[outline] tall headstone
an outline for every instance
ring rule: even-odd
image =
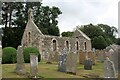
[[[110,55],[111,56],[109,56],[111,61],[113,61],[115,68],[116,71],[118,71],[118,51],[117,50],[115,51],[111,50],[109,51]]]
[[[17,51],[17,62],[15,72],[18,74],[26,74],[26,68],[25,70],[24,60],[23,51],[23,47],[22,46],[18,46]]]
[[[2,49],[1,40],[0,43],[0,80],[2,79]]]
[[[68,52],[66,63],[66,72],[69,73],[76,74],[76,70],[77,66],[76,68],[77,64],[77,54],[72,52],[70,52],[69,54]]]
[[[31,54],[30,57],[30,73],[31,77],[36,77],[38,72],[38,56],[33,54]]]
[[[66,70],[66,60],[68,52],[66,48],[64,48],[61,53],[59,57],[58,64],[58,71],[63,72],[67,71]]]
[[[104,63],[104,77],[107,78],[116,78],[116,73],[114,65],[112,61],[107,57]]]

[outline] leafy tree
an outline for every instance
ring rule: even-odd
[[[107,44],[104,38],[102,37],[104,36],[97,36],[99,37],[94,37],[93,41],[93,45],[91,45],[97,49],[103,49],[107,47]]]
[[[62,34],[60,34],[64,37],[71,37],[73,34],[74,33],[69,31],[67,32],[62,32]]]
[[[96,25],[90,24],[86,25],[82,25],[80,28],[83,32],[91,38],[93,47],[99,49],[103,49],[104,46],[105,48],[105,46],[109,46],[111,44],[116,43],[116,38],[115,38],[117,31],[118,30],[114,27],[113,26],[111,27],[105,24],[98,24]],[[99,36],[102,36],[101,40],[102,39],[103,40],[104,44],[104,45],[102,43],[103,47],[101,47],[96,45],[95,41],[96,42],[96,40],[99,41],[99,40],[95,38]],[[98,41],[97,43],[98,45]],[[104,40],[103,39],[104,37]],[[104,41],[105,40],[105,43]]]

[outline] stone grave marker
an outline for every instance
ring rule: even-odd
[[[58,52],[55,52],[53,59],[53,61],[58,62],[59,55]]]
[[[36,77],[38,72],[38,56],[33,54],[31,54],[30,57],[30,73],[31,77]]]
[[[84,69],[87,70],[92,70],[92,60],[89,58],[87,58],[84,62]]]
[[[58,71],[63,72],[67,71],[66,70],[66,60],[68,52],[66,48],[64,48],[61,53],[59,57],[58,64]]]
[[[25,70],[24,60],[23,51],[23,47],[22,46],[18,46],[17,51],[17,62],[15,72],[18,74],[26,74],[26,68]]]
[[[110,55],[109,56],[110,60],[113,61],[115,68],[116,71],[118,71],[118,50],[114,50],[110,49],[109,52]]]
[[[47,52],[47,62],[45,63],[50,64],[52,63],[52,54],[49,52]]]
[[[98,54],[98,58],[97,56],[99,62],[104,62],[106,57],[105,52],[104,51],[100,51]]]
[[[77,64],[76,66],[77,62],[77,54],[73,52],[69,52],[71,53],[68,53],[66,63],[66,72],[69,73],[76,74],[76,68]]]
[[[116,78],[116,73],[114,65],[112,61],[107,57],[104,63],[104,77],[107,78]]]

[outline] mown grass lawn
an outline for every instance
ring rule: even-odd
[[[103,67],[103,63],[96,63],[94,66],[93,64],[93,69],[91,70],[84,70],[84,66],[81,64],[77,64],[77,71],[76,75],[68,74],[63,72],[59,72],[57,71],[58,67],[56,62],[55,64],[55,62],[51,64],[47,64],[44,62],[40,62],[38,65],[38,76],[40,76],[44,78],[84,78],[88,75],[92,75],[91,77],[92,79],[92,76],[96,75],[100,77],[103,77],[103,72],[104,74]],[[24,75],[17,75],[15,72],[14,74],[14,70],[16,66],[16,64],[2,64],[2,77],[5,78],[24,78]],[[25,66],[28,74],[29,72],[30,74],[30,64],[26,63],[28,64],[25,64]]]

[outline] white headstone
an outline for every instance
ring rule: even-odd
[[[36,55],[31,54],[30,57],[30,74],[32,77],[36,77],[38,72],[38,56]]]

